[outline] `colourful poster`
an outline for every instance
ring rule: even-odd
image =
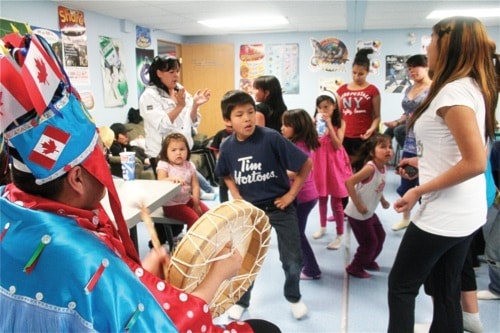
[[[58,59],[61,64],[63,63],[62,43],[61,36],[61,32],[59,31],[32,26],[31,28],[34,34],[36,34],[43,37],[51,46]]]
[[[63,64],[71,82],[75,85],[90,85],[88,63],[87,42],[86,29],[83,11],[73,10],[62,6],[58,6],[59,27],[61,31],[63,55]]]
[[[265,74],[264,56],[265,56],[264,44],[246,44],[244,45],[240,45],[240,79],[239,88],[244,91],[250,94],[253,94],[253,80],[258,77]]]
[[[336,92],[337,90],[344,82],[343,78],[339,77],[334,77],[332,78],[320,78],[319,81],[319,92],[327,90],[328,91]]]
[[[145,88],[149,83],[149,68],[154,57],[154,50],[150,50],[146,49],[136,48],[136,65],[137,79],[137,83],[138,99]]]
[[[299,44],[294,44],[276,44],[266,45],[265,60],[266,58],[266,74],[276,76],[280,81],[284,94],[299,94],[299,66],[298,62],[299,58]]]
[[[264,75],[273,75],[277,77],[282,86],[284,94],[299,94],[299,88],[298,53],[299,48],[298,44],[272,44],[268,45],[260,44],[246,44],[240,46],[240,77],[239,88],[253,95],[253,80],[258,77]]]
[[[332,37],[321,40],[317,40],[311,37],[311,45],[313,52],[309,63],[309,67],[312,71],[316,71],[320,70],[328,72],[332,72],[336,71],[341,72],[346,72],[346,63],[349,59],[348,58],[349,52],[344,42],[337,38]]]
[[[378,39],[374,39],[376,40],[357,40],[356,45],[356,52],[360,50],[360,49],[369,48],[373,50],[373,53],[368,56],[370,60],[370,74],[377,75],[379,74],[379,71],[381,64],[380,60],[375,57],[380,55],[380,51],[382,46],[382,42]]]
[[[386,70],[385,91],[388,93],[403,93],[405,90],[411,83],[407,70],[406,61],[410,56],[392,55],[387,55],[386,58]]]
[[[123,55],[121,52],[123,49],[121,40],[99,35],[99,47],[101,56],[100,58],[103,81],[104,105],[106,107],[116,107],[126,105],[128,96],[128,85],[126,79],[126,73],[123,59]]]
[[[142,48],[147,48],[151,46],[151,30],[148,28],[143,27],[139,26],[136,26],[136,43],[137,47]]]
[[[382,43],[380,40],[376,39],[374,40],[357,40],[356,44],[357,46],[357,51],[364,48],[370,48],[374,50],[373,55],[380,55],[380,51],[381,49]]]
[[[29,32],[30,28],[31,29],[28,23],[15,21],[3,18],[0,18],[0,38],[10,33],[14,32],[18,32],[23,35]]]

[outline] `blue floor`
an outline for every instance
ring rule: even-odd
[[[269,320],[278,325],[284,333],[319,332],[385,332],[387,328],[387,279],[395,254],[404,231],[395,232],[390,229],[391,225],[399,221],[401,217],[391,208],[385,210],[379,206],[377,213],[385,228],[387,235],[382,253],[377,260],[382,269],[378,272],[370,272],[373,276],[368,279],[358,279],[347,276],[344,269],[355,251],[357,244],[347,225],[343,245],[339,250],[329,250],[325,247],[335,236],[335,224],[329,222],[327,234],[318,240],[309,239],[323,273],[321,279],[301,282],[301,293],[310,313],[301,320],[295,320],[292,315],[288,303],[282,294],[284,277],[279,260],[275,236],[273,232],[270,246],[266,259],[256,280],[249,309],[244,314],[242,319],[257,318]],[[485,332],[500,332],[500,300],[479,301],[480,314]],[[432,302],[422,291],[417,298],[415,316],[416,322],[424,325],[430,323],[432,316]],[[386,187],[383,194],[391,204],[399,197],[395,190],[400,179],[391,170],[388,175]],[[146,254],[149,237],[142,223],[138,225],[139,250],[141,255]],[[487,266],[484,262],[476,272],[478,289],[486,289],[488,282]],[[318,209],[316,206],[308,220],[307,235],[311,235],[319,226]],[[220,323],[228,321],[227,316],[223,315],[215,320]],[[204,201],[208,206],[213,207],[218,204],[217,201]]]

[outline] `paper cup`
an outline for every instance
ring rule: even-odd
[[[133,180],[135,179],[135,152],[121,152],[120,154],[122,170],[123,179],[126,181]]]

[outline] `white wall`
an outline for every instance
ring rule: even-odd
[[[381,54],[375,57],[380,60],[381,64],[378,75],[369,74],[368,81],[380,88],[382,104],[381,112],[383,121],[395,119],[402,113],[401,105],[402,94],[384,93],[385,67],[385,56],[393,54],[400,55],[410,55],[421,53],[420,46],[420,37],[430,34],[430,29],[372,31],[360,33],[334,32],[319,32],[272,34],[262,34],[190,37],[186,37],[152,30],[153,45],[149,48],[156,50],[156,40],[160,39],[177,43],[233,43],[235,47],[235,88],[239,78],[239,44],[270,44],[299,43],[300,94],[296,95],[285,95],[285,100],[289,108],[304,108],[310,112],[314,112],[314,103],[318,90],[318,83],[320,78],[339,77],[348,83],[351,79],[350,69],[352,63],[348,62],[346,72],[310,72],[308,64],[313,51],[310,45],[310,37],[320,40],[329,37],[336,37],[343,41],[348,48],[350,60],[354,56],[357,40],[378,40],[382,41]],[[92,12],[85,12],[85,21],[87,29],[89,63],[91,86],[96,106],[92,113],[98,125],[108,125],[114,122],[125,122],[129,107],[137,107],[137,94],[135,64],[135,29],[128,33],[122,32],[120,20],[115,19]],[[125,60],[129,85],[129,102],[124,108],[103,108],[103,91],[99,57],[98,38],[101,35],[122,39],[124,48]],[[48,0],[30,1],[9,1],[1,0],[0,5],[0,17],[25,22],[33,25],[58,30],[57,5]],[[488,29],[490,35],[497,43],[500,48],[500,27],[492,27]],[[417,37],[417,43],[409,45],[407,38],[409,32],[414,32]]]

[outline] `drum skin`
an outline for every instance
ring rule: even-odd
[[[213,208],[201,216],[182,239],[172,255],[168,269],[167,280],[174,286],[189,293],[193,291],[201,282],[209,271],[211,263],[218,260],[217,256],[228,241],[232,241],[234,247],[238,249],[243,259],[242,266],[238,274],[231,279],[223,282],[219,288],[213,300],[209,305],[213,318],[217,317],[224,313],[229,307],[239,300],[253,282],[262,265],[270,243],[271,228],[268,217],[262,210],[243,200],[233,200],[221,204]]]

